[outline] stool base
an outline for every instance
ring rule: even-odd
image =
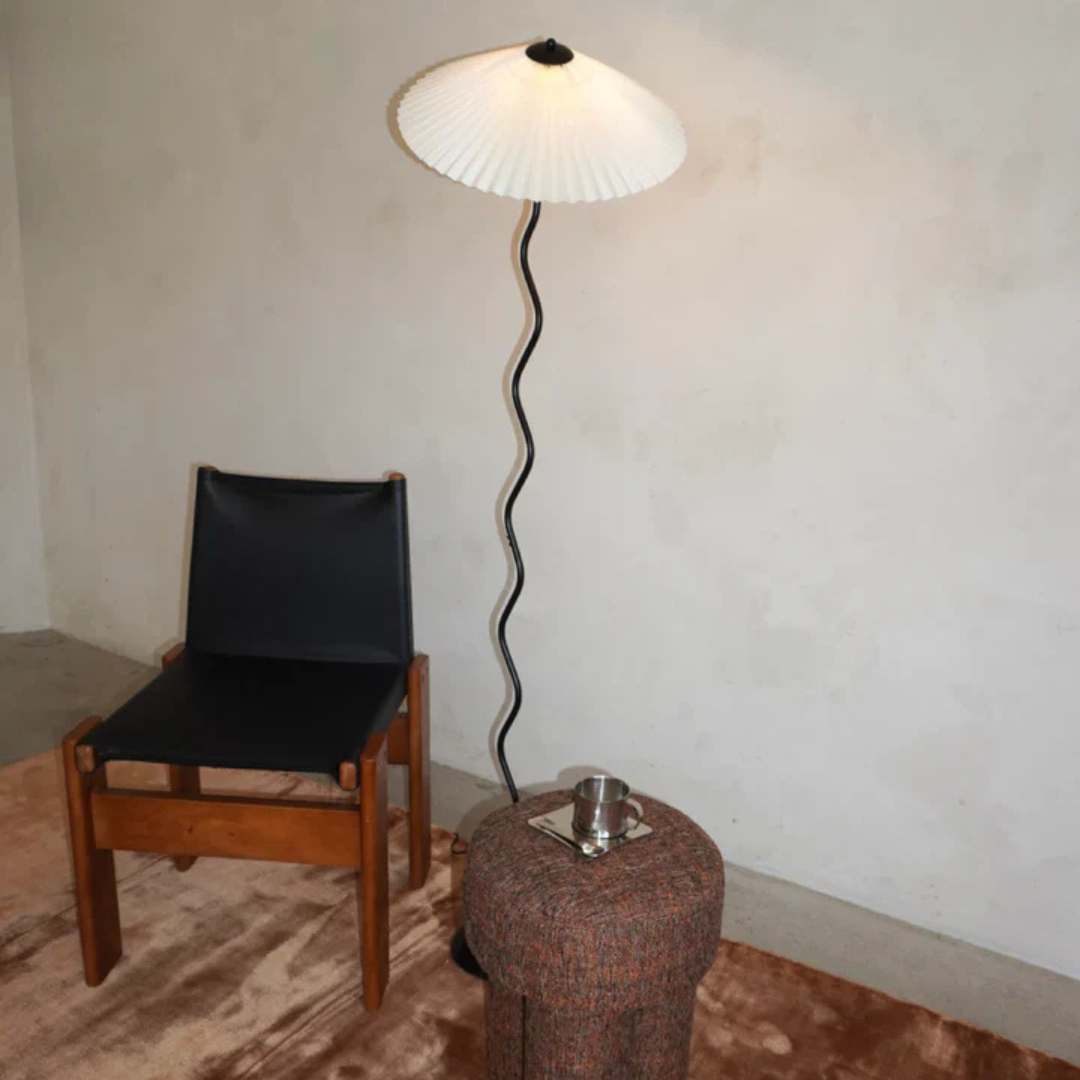
[[[535,1001],[489,983],[486,1004],[487,1080],[685,1080],[688,1071],[695,998],[694,990],[663,1004],[625,1012],[584,1011],[577,1007],[555,1006]]]

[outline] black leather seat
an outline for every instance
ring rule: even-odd
[[[341,762],[356,761],[370,734],[387,731],[405,694],[408,664],[413,658],[406,508],[403,482],[329,482],[245,476],[199,469],[190,572],[186,649],[181,658],[84,738],[101,760],[124,759],[180,765],[330,773],[336,777]]]
[[[102,760],[134,760],[178,765],[330,773],[336,777],[342,761],[356,761],[372,732],[388,730],[406,693],[406,664],[360,664],[221,656],[185,650],[179,659],[85,738]]]

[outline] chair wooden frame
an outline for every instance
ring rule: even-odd
[[[356,868],[359,872],[358,890],[364,1006],[369,1010],[379,1009],[389,977],[389,894],[386,765],[399,764],[408,767],[410,888],[420,888],[427,879],[430,860],[429,657],[418,653],[409,664],[405,705],[385,733],[372,734],[357,761],[342,761],[337,774],[341,788],[359,792],[356,804],[336,804],[201,794],[198,767],[168,765],[169,791],[114,790],[107,786],[105,766],[90,746],[78,744],[102,719],[87,717],[64,738],[62,748],[74,866],[79,927],[86,983],[97,987],[122,955],[122,948],[113,850],[128,850],[172,855],[178,871],[188,870],[198,856],[248,858]],[[183,652],[180,644],[163,656],[162,667],[167,669]]]

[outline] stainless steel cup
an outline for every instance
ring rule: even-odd
[[[579,781],[574,787],[574,805],[573,828],[578,834],[592,839],[603,840],[616,839],[640,824],[644,815],[641,805],[629,797],[630,788],[623,780],[614,777],[597,775]],[[630,812],[636,813],[636,820]]]

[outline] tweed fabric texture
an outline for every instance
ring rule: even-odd
[[[494,1080],[609,1080],[681,1080],[687,1073],[696,986],[713,962],[719,945],[724,887],[723,861],[713,841],[685,815],[653,799],[640,799],[653,833],[591,861],[526,825],[529,818],[558,809],[573,798],[569,791],[540,796],[493,814],[482,823],[471,843],[464,885],[465,930],[469,944],[492,980],[487,1003],[488,1076]]]
[[[487,1076],[492,1080],[643,1080],[686,1080],[696,997],[692,992],[656,1007],[625,1012],[585,1011],[572,1007],[550,1006],[489,983],[485,984],[485,1025]]]
[[[591,861],[527,825],[527,820],[571,802],[572,793],[565,790],[530,799],[490,815],[480,826],[471,842],[464,883],[465,934],[475,955],[493,980],[529,998],[582,1008],[605,1007],[620,1011],[651,1006],[664,996],[694,988],[711,965],[719,945],[724,884],[722,857],[713,841],[684,814],[656,800],[640,798],[653,833]]]
[[[486,1061],[486,1075],[493,1080],[524,1080],[524,1039],[525,999],[516,991],[503,988],[489,979],[485,984],[485,1003],[484,1018]]]
[[[652,1008],[616,1012],[604,1009],[583,1011],[574,1007],[552,1006],[529,999],[524,1000],[523,1054],[519,1071],[495,1072],[488,1061],[489,1080],[687,1080],[696,995],[691,989]]]

